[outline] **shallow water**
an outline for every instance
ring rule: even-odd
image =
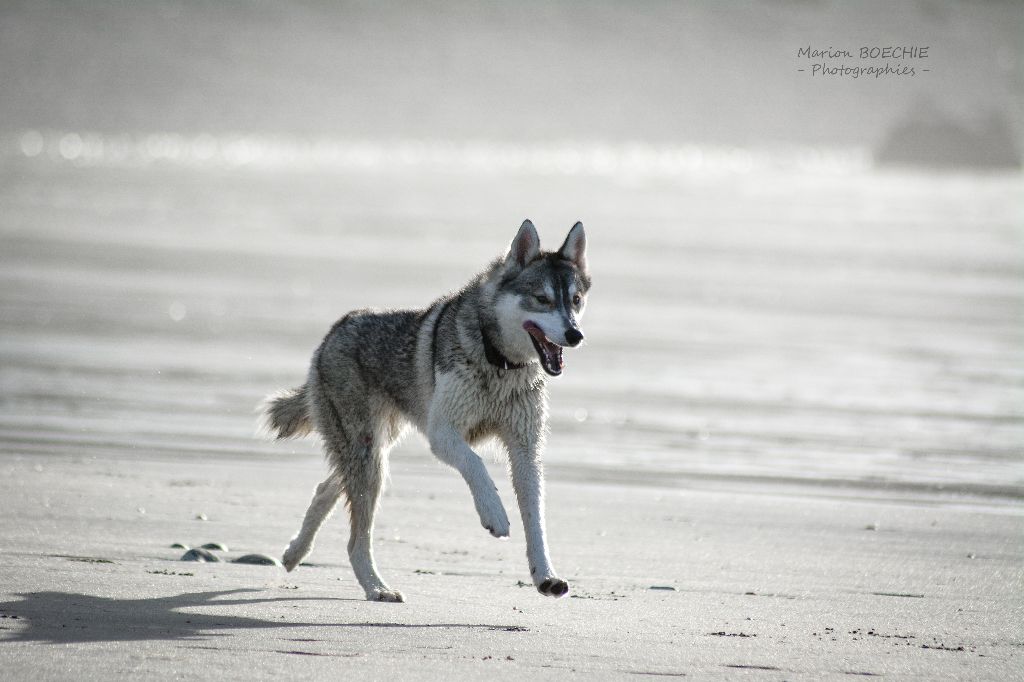
[[[551,249],[577,218],[586,222],[595,285],[584,323],[588,344],[566,354],[567,374],[552,383],[553,432],[547,457],[553,475],[677,484],[705,480],[840,484],[866,490],[912,489],[944,495],[964,493],[1018,499],[1024,494],[1024,212],[1020,176],[929,176],[856,170],[814,175],[798,170],[725,168],[715,174],[563,174],[524,169],[294,167],[78,166],[43,156],[28,159],[7,155],[0,166],[0,447],[4,452],[187,458],[217,453],[251,458],[315,453],[315,443],[269,444],[255,440],[253,406],[267,393],[302,382],[310,353],[334,320],[353,307],[417,307],[459,285],[506,246],[524,216],[532,218]],[[430,458],[421,440],[409,439],[394,456]]]

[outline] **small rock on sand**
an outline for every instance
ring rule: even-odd
[[[169,547],[175,549],[181,549],[188,550],[191,548],[187,545],[183,544],[184,543],[175,542]]]
[[[226,552],[228,550],[227,546],[222,543],[216,542],[209,542],[202,545],[201,546],[203,549]]]
[[[282,566],[279,560],[270,556],[262,554],[248,554],[231,561],[234,563],[275,566]]]
[[[209,551],[201,548],[193,548],[181,556],[181,561],[208,562],[220,562],[220,558]]]

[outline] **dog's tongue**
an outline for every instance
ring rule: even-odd
[[[542,364],[546,372],[552,376],[556,376],[560,374],[565,366],[562,353],[562,347],[548,340],[541,329],[536,324],[528,323],[523,326],[531,336],[539,353]]]

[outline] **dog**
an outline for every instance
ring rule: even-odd
[[[509,520],[491,476],[471,446],[495,438],[507,449],[512,480],[525,531],[527,556],[532,580],[540,594],[562,598],[570,587],[553,569],[545,535],[543,475],[541,455],[547,431],[546,376],[559,376],[564,369],[563,348],[579,346],[585,337],[579,325],[591,283],[586,260],[586,238],[582,222],[574,224],[558,251],[544,252],[532,221],[523,221],[506,255],[495,260],[459,291],[439,298],[423,310],[377,311],[353,310],[335,323],[313,356],[305,385],[267,399],[264,409],[265,426],[279,439],[302,436],[316,430],[322,438],[331,473],[317,488],[299,530],[283,554],[283,566],[290,572],[310,553],[317,532],[344,494],[350,515],[349,561],[369,601],[404,602],[402,593],[390,587],[379,574],[371,551],[374,517],[387,471],[387,452],[410,424],[424,434],[434,455],[458,471],[468,485],[482,525],[494,538],[509,536]]]

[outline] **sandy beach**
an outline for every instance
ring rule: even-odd
[[[641,675],[710,679],[1021,679],[1024,650],[1024,292],[1019,175],[912,175],[877,172],[608,177],[471,173],[331,172],[96,167],[5,157],[0,185],[0,675],[7,679],[348,677],[354,679],[627,679]],[[346,524],[335,516],[308,561],[292,574],[270,566],[182,562],[172,544],[225,543],[225,560],[253,552],[278,555],[294,532],[323,468],[315,440],[272,444],[256,439],[254,407],[267,393],[301,383],[310,354],[335,318],[354,307],[418,307],[461,283],[502,250],[527,215],[550,247],[577,218],[587,222],[595,284],[585,322],[588,346],[568,353],[566,375],[552,384],[552,431],[547,454],[550,541],[555,565],[572,586],[570,598],[547,600],[529,585],[519,518],[506,542],[480,530],[466,486],[413,436],[392,453],[392,477],[378,519],[377,559],[384,576],[409,599],[402,605],[365,603],[345,557]],[[489,465],[507,507],[515,506],[503,463],[496,455]]]

